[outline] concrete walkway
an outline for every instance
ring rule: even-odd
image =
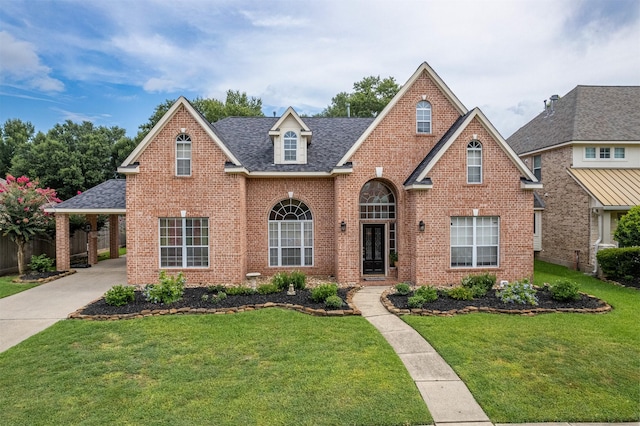
[[[78,269],[76,273],[5,298],[0,299],[0,353],[43,330],[60,320],[66,318],[68,314],[100,297],[115,284],[126,284],[126,261],[124,256],[120,258],[102,261],[90,268]]]
[[[395,315],[390,313],[380,302],[381,293],[389,287],[369,286],[361,289],[353,296],[353,302],[361,312],[363,316],[379,330],[400,357],[420,392],[433,418],[436,425],[446,423],[450,426],[463,423],[468,426],[492,426],[491,422],[474,398],[466,386],[451,368],[424,338],[416,331]]]

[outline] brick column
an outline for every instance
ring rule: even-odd
[[[110,258],[115,259],[119,257],[119,247],[120,243],[119,238],[120,233],[119,230],[119,216],[114,214],[109,216],[109,238]]]
[[[93,265],[98,263],[97,256],[97,241],[98,237],[97,226],[97,215],[86,215],[87,219],[91,226],[91,230],[88,235],[88,242],[89,246],[88,255],[88,264]]]
[[[65,271],[70,269],[70,246],[69,223],[69,215],[58,213],[55,215],[56,237],[56,269],[59,271]]]

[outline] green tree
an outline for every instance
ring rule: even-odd
[[[382,79],[378,76],[369,76],[353,84],[353,93],[341,92],[333,97],[331,104],[318,116],[331,117],[347,117],[347,106],[349,106],[351,116],[358,117],[374,117],[381,112],[384,108],[398,92],[401,86],[398,85],[393,77],[389,77]]]
[[[17,151],[29,143],[34,138],[35,128],[30,122],[24,122],[18,119],[8,119],[0,129],[0,176],[4,176],[9,173],[12,163],[13,158]]]
[[[620,219],[614,235],[615,240],[618,241],[620,247],[625,247],[640,246],[640,206],[634,206]]]
[[[17,179],[7,174],[7,184],[0,184],[0,231],[4,236],[8,236],[17,245],[18,253],[18,268],[21,275],[26,272],[25,255],[25,247],[27,242],[37,235],[45,234],[54,217],[43,211],[45,207],[54,203],[60,202],[54,190],[48,188],[42,189],[37,181],[30,181],[25,175]]]

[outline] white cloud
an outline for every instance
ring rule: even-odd
[[[51,69],[41,64],[34,45],[28,42],[17,40],[10,34],[5,31],[0,31],[0,38],[0,77],[3,84],[14,85],[30,89],[42,91],[47,93],[56,92],[64,91],[64,84],[59,80],[49,76]]]

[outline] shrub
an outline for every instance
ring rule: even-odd
[[[395,287],[397,294],[401,295],[405,295],[409,294],[410,290],[410,288],[409,284],[405,283],[400,283],[395,286]]]
[[[212,285],[207,287],[207,292],[210,293],[217,293],[224,292],[226,289],[227,288],[223,285]]]
[[[227,295],[251,295],[256,293],[256,290],[253,289],[249,287],[241,286],[237,286],[239,287],[232,287],[226,288],[225,292],[226,292]]]
[[[264,284],[257,287],[257,293],[264,295],[269,294],[277,293],[281,291],[281,290],[277,285],[273,284]]]
[[[476,275],[469,275],[463,278],[461,282],[463,287],[471,289],[473,292],[473,297],[481,297],[485,295],[492,289],[496,282],[496,276],[488,273]]]
[[[207,294],[203,294],[201,297],[201,301],[206,302],[209,300],[209,295]]]
[[[438,297],[438,293],[436,289],[434,287],[430,286],[422,286],[415,290],[414,295],[422,297],[424,301],[424,303],[427,303],[435,301]]]
[[[278,289],[282,291],[287,289],[289,285],[289,281],[290,279],[289,275],[285,272],[279,272],[274,275],[271,280],[271,284],[276,286]]]
[[[615,280],[629,276],[636,277],[640,276],[640,247],[628,247],[624,248],[610,248],[597,251],[597,260],[602,272],[607,278]]]
[[[536,291],[526,278],[521,281],[515,281],[496,291],[496,295],[503,303],[514,303],[523,304],[538,305],[538,299],[537,301]]]
[[[121,306],[134,301],[135,295],[134,287],[132,286],[115,285],[104,294],[105,301],[108,305],[117,306]]]
[[[165,271],[161,271],[158,284],[153,284],[145,286],[144,293],[146,300],[153,303],[169,304],[177,301],[181,299],[184,292],[184,286],[186,279],[181,271],[175,276],[170,276],[166,275]]]
[[[325,307],[330,310],[340,309],[343,305],[343,301],[340,297],[336,295],[332,295],[332,296],[327,297],[325,301]]]
[[[306,285],[306,276],[303,272],[296,270],[295,270],[291,272],[290,277],[290,283],[293,283],[295,289],[297,290],[301,290],[305,289]]]
[[[566,279],[562,279],[557,281],[549,286],[549,290],[553,299],[560,301],[565,301],[576,300],[580,299],[579,287],[577,283],[571,281]]]
[[[640,206],[634,206],[623,216],[620,219],[614,235],[615,240],[618,241],[620,247],[627,247],[640,246]]]
[[[459,300],[473,300],[474,296],[474,289],[461,286],[450,288],[447,292],[448,296],[454,299]]]
[[[312,289],[311,293],[311,297],[312,301],[316,303],[320,303],[325,302],[328,297],[333,296],[337,296],[337,292],[338,288],[336,284],[322,284]]]
[[[47,272],[53,270],[54,260],[50,258],[45,254],[31,256],[30,267],[31,270],[37,272]]]
[[[423,304],[425,303],[425,299],[419,295],[415,295],[408,298],[407,303],[409,308],[414,309],[422,308]]]
[[[227,298],[227,294],[224,292],[219,292],[211,296],[210,301],[211,299],[211,303],[217,303]]]

